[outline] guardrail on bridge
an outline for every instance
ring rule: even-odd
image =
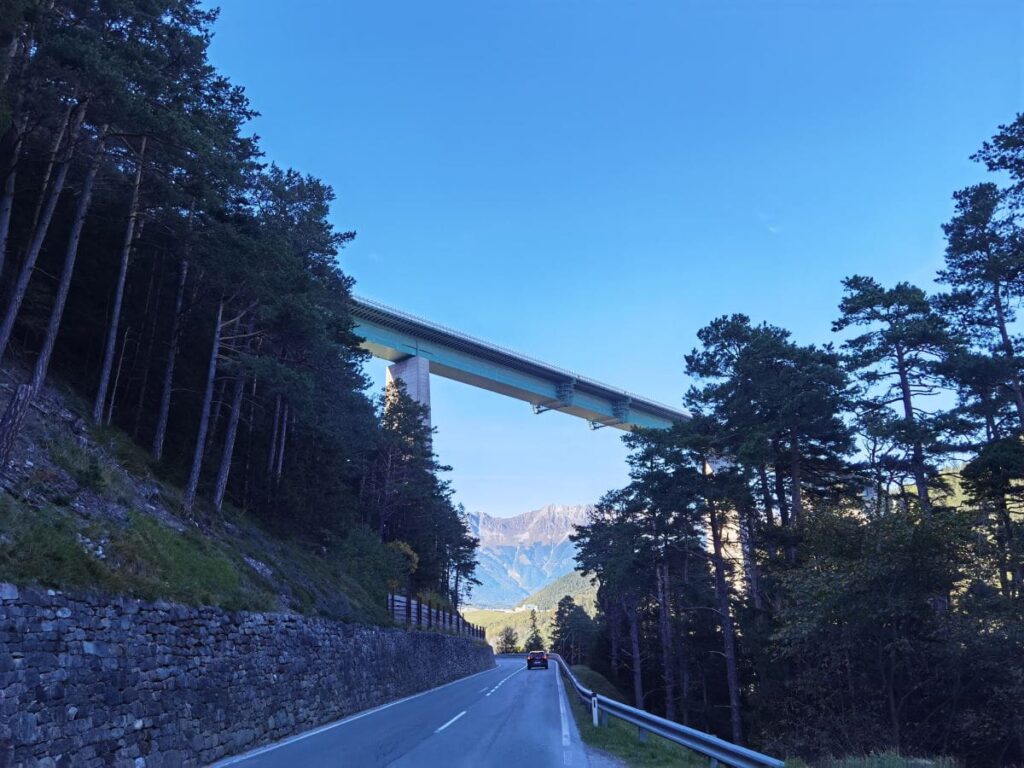
[[[590,707],[594,725],[598,726],[607,722],[607,716],[615,717],[637,726],[640,739],[648,731],[710,758],[712,768],[720,763],[737,768],[783,768],[783,761],[726,741],[717,737],[657,716],[598,694],[582,685],[574,675],[566,662],[557,654],[549,654],[556,660],[570,682],[577,695]]]
[[[484,628],[465,621],[461,614],[444,610],[429,602],[425,603],[405,595],[389,593],[387,599],[388,611],[396,623],[423,629],[431,629],[448,633],[485,640]]]

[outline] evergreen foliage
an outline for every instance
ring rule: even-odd
[[[512,627],[506,626],[500,632],[498,636],[497,647],[496,649],[498,653],[515,653],[520,650],[518,643],[519,639],[518,634]]]
[[[528,652],[544,650],[544,641],[540,633],[538,623],[536,610],[531,609],[530,616],[529,633],[524,643],[524,650]]]
[[[224,503],[257,515],[274,531],[320,551],[344,549],[346,540],[369,530],[401,555],[409,573],[388,588],[430,592],[456,606],[472,586],[476,546],[431,451],[431,434],[415,404],[398,388],[371,403],[350,311],[352,280],[339,268],[338,255],[355,233],[336,231],[328,220],[334,192],[317,178],[261,161],[259,142],[245,130],[255,112],[243,92],[209,64],[208,47],[217,13],[196,0],[22,0],[3,4],[0,24],[0,356],[33,368],[0,413],[0,468],[17,456],[18,435],[28,410],[52,370],[93,403],[93,421],[118,426],[151,451],[153,471],[184,486],[181,516],[200,526],[218,525]]]
[[[576,532],[581,570],[599,578],[596,642],[584,661],[630,694],[634,703],[683,723],[773,752],[819,762],[841,755],[950,756],[967,765],[1015,765],[1024,760],[1024,725],[1018,704],[1024,696],[1024,459],[1022,382],[1016,316],[1024,291],[1024,115],[985,143],[977,157],[993,171],[1010,173],[1010,185],[984,182],[954,193],[944,265],[937,278],[949,291],[934,297],[905,282],[888,288],[869,276],[849,276],[834,325],[837,346],[799,346],[786,330],[736,315],[717,318],[698,333],[700,345],[685,358],[694,385],[685,396],[694,418],[666,432],[633,432],[624,439],[630,450],[630,485],[607,493],[590,520]],[[555,639],[565,643],[565,617]]]

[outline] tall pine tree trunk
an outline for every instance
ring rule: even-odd
[[[926,514],[931,514],[931,505],[923,446],[921,440],[916,436],[917,423],[913,407],[912,394],[907,367],[903,350],[897,346],[897,370],[899,379],[902,403],[904,411],[904,421],[908,431],[908,435],[912,440],[911,470],[915,480],[916,490],[921,506],[922,511]]]
[[[8,172],[4,182],[3,191],[0,195],[0,279],[2,279],[8,245],[10,221],[14,198],[16,175],[16,168],[11,168]]]
[[[780,526],[782,530],[783,548],[786,560],[792,564],[796,559],[796,549],[794,542],[793,522],[789,507],[789,503],[786,491],[784,472],[777,464],[773,469],[776,497],[779,508]],[[775,455],[779,455],[777,450]]]
[[[212,449],[215,442],[216,436],[225,402],[228,381],[225,377],[220,382],[217,388],[212,408],[212,413],[210,427],[208,431],[205,449],[209,453]]]
[[[282,421],[278,452],[275,471],[275,483],[279,485],[282,474],[289,422],[289,405],[286,398],[283,403],[282,414]]]
[[[690,652],[689,621],[686,609],[680,611],[679,652],[678,658],[679,668],[679,676],[680,700],[682,707],[682,723],[688,725],[690,721],[690,707],[689,703],[690,691]],[[683,556],[682,577],[682,592],[684,596],[689,594],[690,576],[690,545],[687,541]]]
[[[730,601],[723,554],[721,523],[715,505],[709,505],[710,525],[712,534],[714,557],[715,587],[723,639],[723,651],[726,664],[727,682],[730,704],[730,714],[732,741],[737,744],[743,744],[743,732],[741,712],[735,630],[730,608]]]
[[[98,424],[102,422],[117,341],[118,330],[127,274],[139,208],[140,189],[147,137],[142,137],[134,178],[127,225],[120,255],[120,266],[115,288],[113,308],[109,324],[106,343],[99,381],[92,414],[94,423]]]
[[[69,102],[65,108],[63,115],[53,139],[44,173],[41,181],[31,222],[27,231],[31,233],[35,231],[43,210],[44,204],[48,198],[49,183],[63,143],[64,138],[68,130],[73,107]],[[20,262],[14,263],[10,266],[14,279],[0,297],[0,300],[6,300],[13,296],[16,279],[19,269],[18,264],[24,263],[24,257]],[[31,241],[27,247],[31,247]]]
[[[178,347],[181,325],[184,296],[190,262],[186,259],[182,259],[176,296],[168,349],[167,362],[165,367],[161,398],[151,452],[155,461],[161,461],[168,422],[172,391],[174,372]]]
[[[0,278],[2,278],[9,241],[10,224],[15,194],[17,173],[23,141],[23,130],[12,123],[8,130],[8,140],[3,142],[10,145],[7,151],[8,160],[4,171],[3,188],[0,194]]]
[[[643,709],[644,705],[644,694],[642,676],[642,667],[640,641],[640,633],[638,612],[636,604],[628,605],[623,597],[622,602],[622,608],[628,624],[630,640],[632,677],[635,707]]]
[[[661,645],[662,667],[662,674],[665,688],[664,692],[665,700],[665,717],[670,720],[675,720],[675,666],[669,593],[670,589],[668,563],[662,562],[656,567],[657,597],[659,616],[659,633]]]
[[[13,328],[38,258],[40,253],[68,173],[74,151],[74,145],[84,120],[88,103],[86,99],[75,106],[71,127],[68,133],[66,150],[58,167],[39,220],[31,237],[30,244],[16,281],[0,327],[0,361],[6,352]],[[101,137],[99,147],[103,146],[105,137]],[[98,154],[93,163],[99,162]]]
[[[101,131],[94,155],[83,182],[71,227],[65,258],[42,347],[39,353],[30,383],[19,385],[0,419],[0,471],[6,468],[14,448],[17,437],[33,400],[44,384],[70,286],[82,231],[91,201],[94,184],[102,157],[107,127],[105,125]]]
[[[60,152],[64,139],[71,127],[73,106],[69,103],[65,108],[58,130],[55,134],[50,149],[35,206],[29,231],[35,231],[40,219],[47,197],[47,193],[53,172],[59,161]]]
[[[255,413],[257,389],[257,377],[254,373],[250,396],[249,413],[246,434],[246,451],[244,471],[244,484],[242,496],[243,511],[247,511],[251,500],[252,451],[255,428]]]
[[[268,452],[267,459],[266,471],[268,483],[268,491],[269,493],[270,482],[273,476],[275,461],[277,453],[277,444],[279,431],[280,417],[282,398],[279,393],[275,397],[275,406],[271,439]]]
[[[133,439],[138,440],[152,365],[152,357],[157,329],[159,324],[159,313],[163,282],[163,259],[161,255],[154,264],[146,299],[144,313],[147,317],[151,317],[151,321],[145,351],[142,355],[142,376],[133,418],[133,426],[132,433]],[[156,284],[155,298],[153,298],[153,283]],[[136,367],[133,361],[133,373]]]
[[[183,511],[189,515],[193,509],[198,487],[205,449],[205,442],[209,424],[211,406],[220,347],[224,303],[222,299],[218,304],[214,328],[211,352],[208,366],[207,377],[200,417],[199,426],[193,456],[189,478],[185,489],[183,500]]]
[[[1007,358],[1013,363],[1012,390],[1015,405],[1021,429],[1024,429],[1024,388],[1016,368],[1015,349],[1007,327],[1006,314],[1002,294],[1002,287],[999,280],[994,280],[993,285],[993,301],[1002,349]]]
[[[769,528],[773,528],[775,524],[774,517],[774,509],[770,487],[767,472],[767,466],[762,462],[757,468],[758,472],[759,486],[761,492],[763,505],[765,510],[766,520]]]
[[[802,467],[801,458],[799,452],[799,445],[795,439],[790,452],[790,468],[791,516],[793,527],[798,530],[803,521]]]
[[[124,360],[131,331],[131,327],[127,326],[123,334],[121,344],[121,351],[118,359],[118,363],[114,373],[113,384],[109,401],[104,420],[104,424],[109,425],[111,424],[117,396]],[[136,348],[139,346],[136,341]]]
[[[245,373],[240,370],[235,379],[231,407],[222,456],[215,487],[214,504],[215,509],[219,512],[222,507],[229,477],[240,416],[246,379]]]
[[[620,672],[621,625],[621,621],[613,602],[606,613],[609,632],[610,656],[610,666],[617,679]]]
[[[764,608],[761,586],[760,569],[757,560],[756,535],[756,518],[752,503],[743,505],[738,512],[739,531],[745,578],[754,609],[759,612]]]

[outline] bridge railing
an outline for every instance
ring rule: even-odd
[[[713,767],[719,763],[737,768],[783,768],[783,761],[726,741],[717,737],[657,716],[598,694],[582,685],[572,672],[568,664],[557,654],[550,654],[556,659],[578,697],[590,707],[594,725],[598,726],[607,722],[607,716],[612,716],[634,725],[638,728],[638,737],[643,739],[646,733],[652,733],[708,757]]]
[[[427,629],[485,640],[484,628],[467,622],[458,612],[449,612],[430,602],[424,602],[405,595],[389,593],[387,599],[388,612],[397,624],[423,629]]]

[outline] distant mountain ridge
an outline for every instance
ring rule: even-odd
[[[493,608],[510,608],[541,588],[574,570],[576,547],[569,539],[576,525],[585,524],[593,505],[548,505],[539,509],[508,518],[493,517],[484,513],[471,513],[468,517],[470,528],[480,541],[478,556],[479,563],[476,573],[482,584],[474,589],[469,601],[473,606]]]

